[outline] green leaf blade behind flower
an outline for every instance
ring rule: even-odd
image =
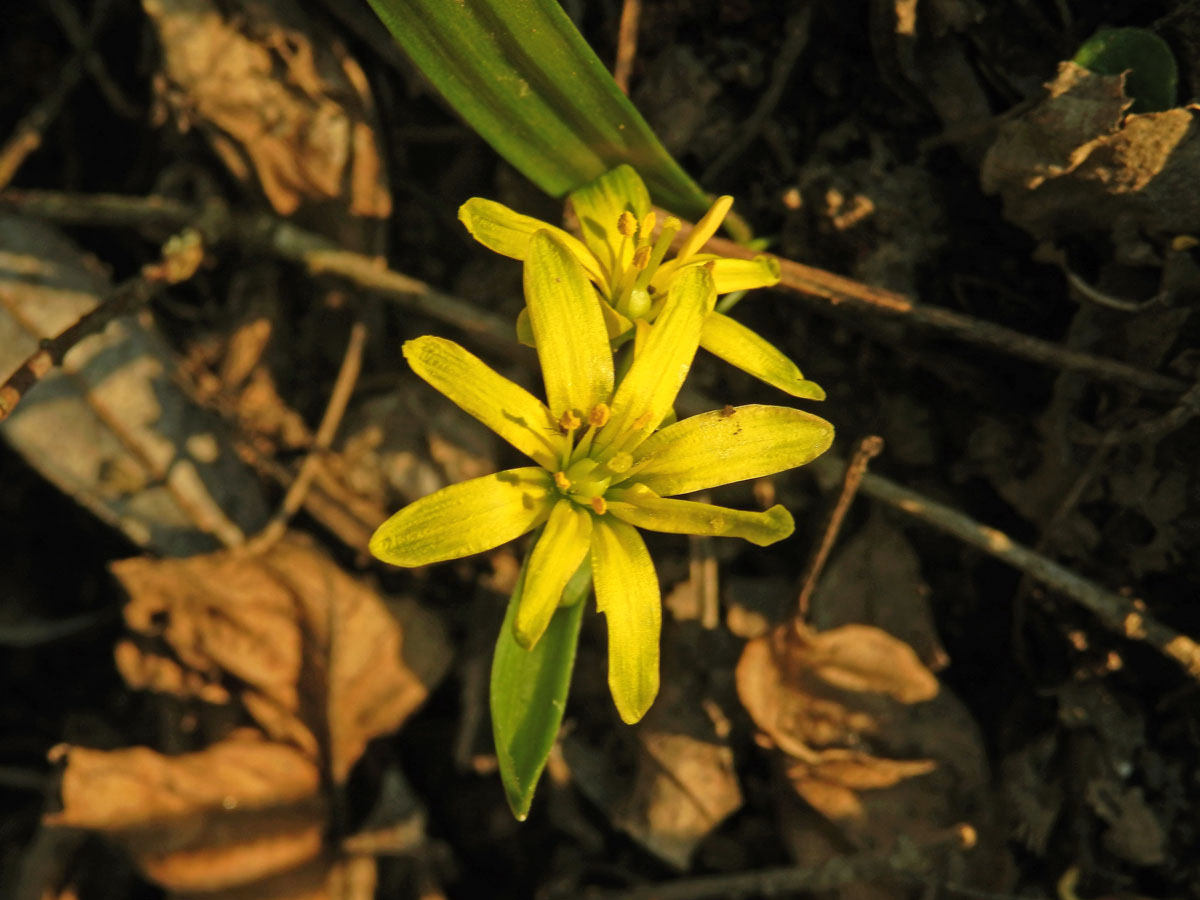
[[[641,445],[634,455],[636,481],[665,497],[702,490],[730,483],[768,475],[806,464],[827,450],[833,439],[834,427],[823,419],[800,410],[766,405],[749,405],[692,416],[658,431]]]
[[[495,647],[490,684],[490,707],[500,772],[507,800],[515,817],[522,821],[527,817],[537,784],[562,723],[586,597],[591,587],[591,578],[572,577],[564,593],[562,606],[555,612],[541,638],[531,651],[523,649],[515,639],[514,628],[523,593],[526,571],[524,566],[509,604]],[[586,559],[580,571],[588,568]]]
[[[625,162],[636,167],[659,202],[685,216],[699,217],[708,205],[704,193],[668,153],[555,0],[369,0],[373,8],[411,58],[457,112],[508,161],[550,195],[559,197]]]

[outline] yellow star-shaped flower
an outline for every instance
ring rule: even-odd
[[[531,648],[546,630],[570,577],[589,558],[599,611],[606,615],[609,637],[609,686],[623,721],[639,721],[657,695],[661,607],[657,576],[638,528],[674,533],[741,537],[763,546],[792,534],[793,517],[780,505],[763,512],[743,511],[669,497],[780,471],[809,462],[831,445],[833,426],[816,416],[794,409],[755,405],[706,413],[660,428],[689,370],[716,297],[713,275],[706,266],[688,266],[678,273],[647,337],[638,343],[632,364],[617,384],[607,328],[584,267],[561,234],[545,228],[530,235],[525,253],[524,280],[530,321],[545,382],[547,403],[500,375],[458,344],[433,336],[407,341],[403,352],[416,373],[537,463],[449,486],[402,509],[378,528],[369,545],[374,556],[398,566],[420,566],[488,550],[544,525],[528,559],[514,627],[518,644]]]
[[[761,255],[752,260],[732,259],[698,251],[714,235],[732,206],[733,197],[721,196],[697,224],[671,259],[666,259],[671,243],[682,227],[679,219],[668,216],[655,236],[657,219],[644,184],[633,168],[624,164],[570,194],[569,200],[579,222],[582,240],[545,222],[518,213],[497,202],[481,198],[470,199],[459,209],[459,218],[478,241],[494,251],[515,259],[526,260],[533,234],[544,229],[554,234],[579,262],[598,291],[609,337],[619,343],[632,335],[638,322],[651,323],[660,315],[675,279],[693,267],[708,266],[718,295],[774,285],[779,281],[779,264],[773,257]],[[728,316],[712,310],[704,321],[700,342],[704,349],[771,385],[799,398],[822,400],[826,395],[818,385],[804,378],[799,368],[771,343]],[[518,334],[528,342],[527,318],[524,313],[518,323]]]

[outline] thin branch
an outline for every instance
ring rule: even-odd
[[[1074,350],[951,310],[918,303],[905,295],[868,285],[779,257],[781,269],[780,287],[804,297],[820,301],[814,308],[821,311],[841,306],[857,312],[891,317],[965,341],[1054,368],[1083,373],[1100,380],[1122,384],[1150,391],[1182,393],[1191,386],[1185,381],[1119,361]],[[754,251],[726,239],[712,237],[705,246],[705,250],[724,256],[750,259],[757,255]],[[685,225],[674,241],[682,244],[690,229]]]
[[[203,258],[204,250],[198,232],[188,229],[164,244],[163,255],[158,262],[145,266],[140,274],[122,283],[94,308],[55,337],[41,340],[39,348],[0,386],[0,422],[7,418],[28,391],[53,368],[59,366],[68,352],[82,340],[103,330],[111,321],[132,311],[145,304],[165,286],[187,280],[194,274]]]
[[[97,194],[85,195],[51,191],[7,191],[0,194],[0,209],[9,209],[62,224],[173,228],[198,219],[200,229],[212,243],[229,242],[250,253],[265,253],[301,266],[313,274],[331,274],[404,307],[456,327],[501,352],[511,354],[516,349],[513,326],[506,318],[484,311],[460,298],[438,291],[424,282],[388,268],[382,259],[344,250],[329,240],[268,214],[237,214],[221,204],[211,204],[202,211],[167,198]]]
[[[1179,664],[1191,678],[1200,680],[1200,647],[1195,640],[1161,623],[1150,615],[1142,601],[1128,599],[1102,587],[1012,539],[1001,531],[982,524],[951,508],[935,502],[918,493],[875,474],[867,474],[862,482],[862,492],[897,508],[1016,568],[1036,580],[1071,599],[1094,614],[1106,628],[1129,639],[1144,642]],[[826,456],[814,462],[813,466],[832,475],[841,471],[842,461]]]
[[[45,132],[60,113],[67,99],[80,82],[84,72],[83,56],[77,54],[67,62],[55,80],[53,89],[37,103],[18,123],[12,135],[0,150],[0,190],[8,185],[27,157],[40,147]]]
[[[780,867],[728,875],[711,875],[633,887],[613,892],[587,891],[584,896],[591,900],[724,900],[757,896],[777,897],[794,893],[825,891],[857,882],[885,879],[908,880],[926,875],[939,855],[951,850],[967,849],[975,843],[975,831],[969,826],[961,825],[920,843],[902,837],[887,851],[867,851],[834,857],[818,865],[807,867]]]
[[[624,0],[619,26],[616,55],[613,78],[622,92],[628,95],[629,83],[637,48],[638,27],[641,5],[640,0]]]
[[[803,620],[807,618],[811,597],[852,502],[867,471],[870,461],[881,453],[884,447],[882,438],[873,435],[865,438],[861,441],[843,475],[841,490],[828,518],[821,541],[814,553],[805,571],[797,601],[796,619]]]
[[[295,479],[289,487],[277,512],[260,534],[247,543],[247,552],[258,553],[275,543],[285,532],[289,521],[303,506],[310,487],[318,471],[322,454],[329,450],[346,409],[359,375],[367,333],[366,326],[357,320],[352,327],[345,353],[324,414],[311,447],[306,456]]]

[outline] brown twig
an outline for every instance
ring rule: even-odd
[[[501,352],[512,353],[515,348],[513,325],[506,319],[485,311],[457,297],[439,291],[424,282],[388,268],[382,259],[347,251],[326,239],[267,214],[245,215],[231,212],[221,204],[212,204],[200,212],[189,206],[164,197],[134,197],[118,195],[82,195],[51,191],[10,191],[0,193],[0,210],[5,208],[63,224],[82,224],[107,226],[176,228],[199,217],[200,228],[212,243],[229,242],[253,253],[266,253],[306,268],[310,273],[333,275],[411,310],[456,327]]]
[[[736,130],[734,138],[710,164],[701,176],[700,183],[709,184],[731,163],[735,161],[757,138],[781,99],[793,69],[808,42],[814,4],[806,3],[785,22],[784,40],[774,60],[770,82],[750,115]]]
[[[814,308],[820,311],[842,306],[858,312],[892,317],[975,344],[1054,368],[1083,373],[1100,380],[1127,385],[1149,391],[1181,393],[1191,387],[1188,383],[1174,377],[1143,369],[1127,363],[1074,350],[951,310],[918,303],[905,295],[868,285],[780,257],[781,287],[801,296],[821,301]],[[754,251],[726,239],[712,237],[705,246],[705,250],[724,256],[750,259],[757,255]],[[676,244],[682,243],[690,229],[686,225],[676,238]]]
[[[41,145],[44,133],[60,112],[67,98],[80,82],[85,71],[82,55],[75,55],[66,64],[54,82],[54,86],[18,123],[13,133],[0,150],[0,190],[8,185],[26,158]]]
[[[186,280],[194,274],[203,258],[203,246],[197,233],[188,229],[165,244],[161,261],[144,266],[141,273],[118,286],[93,309],[53,338],[43,339],[39,347],[0,387],[0,422],[7,418],[27,392],[52,369],[61,364],[66,354],[83,339],[100,331],[116,318],[126,314],[148,302],[163,287]]]
[[[862,439],[843,475],[841,489],[829,516],[820,542],[813,554],[805,571],[798,597],[795,617],[802,621],[807,618],[811,597],[854,498],[867,471],[870,461],[882,452],[884,444],[882,438],[873,435]]]
[[[628,95],[629,89],[629,82],[637,49],[638,26],[641,4],[640,0],[624,0],[619,26],[613,78],[622,92]]]
[[[342,362],[316,435],[295,479],[289,487],[279,508],[263,530],[245,546],[248,553],[259,553],[271,546],[284,535],[289,521],[302,507],[319,468],[321,456],[329,450],[346,409],[361,370],[363,351],[367,335],[366,325],[357,320],[352,327]]]
[[[900,837],[892,848],[884,851],[873,850],[838,856],[811,867],[779,867],[729,875],[711,875],[633,887],[613,892],[589,891],[584,894],[590,900],[659,900],[725,900],[757,896],[777,897],[795,893],[824,891],[854,883],[884,878],[901,879],[921,878],[929,872],[938,856],[946,851],[967,849],[975,843],[975,832],[970,826],[961,825],[919,843]]]
[[[861,492],[895,507],[1020,570],[1039,582],[1068,597],[1091,612],[1107,628],[1130,639],[1144,642],[1181,665],[1190,677],[1200,680],[1200,647],[1195,640],[1161,623],[1148,614],[1143,603],[1123,597],[1102,587],[1012,539],[1001,531],[982,524],[951,508],[935,502],[913,491],[875,474],[867,474],[862,481]],[[826,456],[814,462],[813,466],[830,474],[841,471],[842,461]]]

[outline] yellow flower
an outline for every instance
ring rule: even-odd
[[[499,203],[474,197],[459,209],[459,218],[478,241],[497,253],[521,260],[526,259],[533,234],[548,229],[575,256],[603,299],[602,310],[609,336],[618,342],[632,335],[637,321],[655,322],[676,279],[691,267],[707,266],[712,274],[717,295],[773,285],[779,282],[779,262],[763,254],[750,261],[697,252],[719,227],[732,206],[732,196],[719,197],[670,260],[665,257],[682,224],[676,217],[666,218],[657,237],[653,234],[657,220],[643,181],[632,168],[624,164],[570,194],[570,199],[584,240],[540,220],[520,214]],[[748,373],[796,397],[821,400],[826,396],[818,385],[805,379],[797,366],[764,338],[722,313],[710,312],[703,325],[700,346]],[[518,321],[518,334],[529,343],[526,313]]]
[[[416,373],[537,463],[449,486],[402,509],[378,528],[369,545],[374,556],[398,566],[420,566],[484,551],[545,525],[529,556],[514,632],[520,646],[531,648],[545,632],[570,577],[589,558],[599,611],[606,615],[609,638],[609,686],[624,721],[634,723],[647,711],[658,690],[660,599],[656,574],[637,527],[665,532],[742,537],[762,546],[790,535],[794,520],[781,505],[760,513],[666,498],[805,464],[830,446],[833,429],[825,420],[798,410],[756,405],[698,415],[660,429],[687,374],[716,297],[712,275],[706,267],[687,267],[676,279],[649,335],[640,343],[629,370],[617,385],[607,330],[585,271],[562,237],[545,229],[531,235],[524,265],[525,293],[546,389],[546,404],[499,374],[457,344],[434,336],[407,341],[403,352]]]

